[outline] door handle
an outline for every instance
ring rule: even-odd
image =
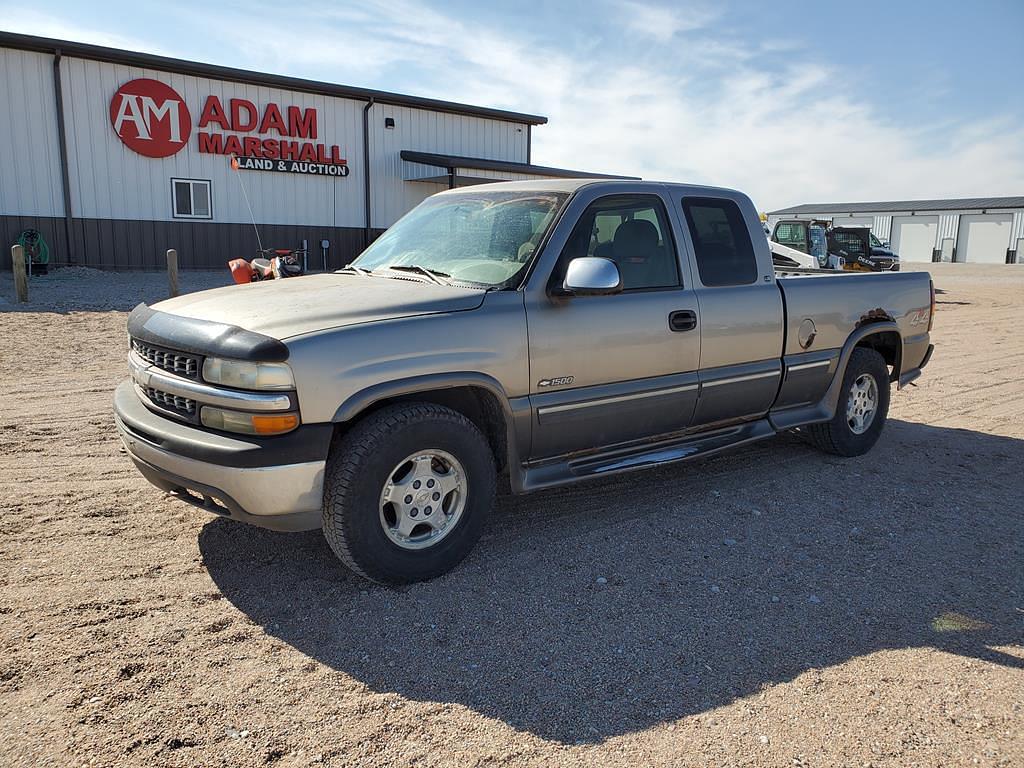
[[[697,327],[697,317],[695,312],[691,310],[680,310],[670,313],[669,318],[669,326],[671,331],[678,332],[682,332],[692,330]]]

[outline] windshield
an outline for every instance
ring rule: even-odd
[[[884,247],[880,241],[871,233],[869,233],[870,246],[880,248]]]
[[[403,217],[372,244],[351,265],[368,270],[402,267],[415,267],[455,281],[474,283],[490,287],[506,285],[524,271],[568,194],[535,191],[493,192],[482,191],[430,197]],[[412,270],[405,269],[403,274],[415,274]]]

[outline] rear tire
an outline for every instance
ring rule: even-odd
[[[430,403],[404,403],[382,408],[354,426],[332,448],[326,472],[322,530],[330,546],[346,566],[367,579],[386,584],[400,584],[432,579],[455,567],[467,555],[481,535],[485,520],[494,503],[496,480],[495,461],[487,439],[473,423],[456,410]]]
[[[805,428],[805,434],[813,445],[824,452],[849,457],[862,455],[872,448],[881,435],[887,416],[890,399],[889,372],[884,359],[877,351],[859,346],[853,350],[845,371],[839,400],[834,417],[828,422],[810,425]]]

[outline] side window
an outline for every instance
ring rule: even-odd
[[[694,246],[696,262],[702,283],[706,286],[721,286],[744,285],[756,282],[758,274],[757,263],[747,227],[739,208],[731,199],[695,198],[684,198],[683,205],[686,220]]]
[[[172,179],[172,217],[177,218],[197,218],[208,219],[212,218],[212,213],[210,181],[206,180],[184,179]]]
[[[592,256],[608,258],[617,264],[625,290],[675,287],[680,285],[677,255],[664,206],[656,195],[626,195],[601,198],[590,205],[581,216],[562,254],[557,275],[563,274],[568,262],[574,258]]]

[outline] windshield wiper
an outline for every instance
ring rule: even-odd
[[[447,285],[446,280],[450,278],[450,274],[437,270],[435,270],[418,265],[391,265],[384,268],[395,271],[404,271],[413,272],[425,276],[437,284],[442,285]]]
[[[368,277],[372,277],[372,272],[362,267],[357,266],[350,264],[345,266],[338,270],[339,272],[350,271]]]

